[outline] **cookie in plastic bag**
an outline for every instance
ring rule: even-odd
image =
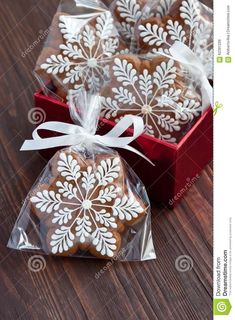
[[[53,19],[48,37],[36,64],[35,73],[45,93],[66,102],[69,90],[76,94],[83,86],[92,93],[96,93],[102,85],[107,79],[108,73],[105,60],[119,53],[127,52],[126,46],[120,37],[115,25],[110,11],[103,5],[101,1],[92,1],[88,2],[83,0],[76,1],[72,0],[63,0],[60,5]]]
[[[199,84],[196,88],[195,84],[197,76],[193,82],[194,75],[189,73],[185,65],[176,61],[173,58],[158,54],[150,58],[140,55],[118,55],[110,64],[110,81],[101,89],[102,103],[101,115],[105,118],[117,122],[124,116],[128,114],[136,115],[142,117],[144,122],[144,133],[155,138],[173,143],[178,143],[196,122],[200,118],[203,109],[202,104],[202,98]]]
[[[213,11],[198,0],[158,0],[154,2],[148,1],[142,12],[151,12],[153,14],[146,18],[141,18],[135,25],[135,34],[140,54],[163,52],[169,54],[169,49],[176,41],[181,42],[189,47],[197,56],[203,64],[209,79],[212,79],[213,51]]]
[[[58,151],[49,162],[29,192],[13,230],[8,244],[9,248],[38,251],[44,254],[80,257],[113,258],[120,260],[146,260],[156,258],[152,240],[150,216],[150,205],[146,191],[142,183],[125,161],[119,156],[118,152],[98,142],[95,137],[98,111],[98,97],[83,93],[75,97],[76,105],[71,102],[71,114],[77,125],[72,125],[52,122],[53,127],[58,126],[58,131],[63,132],[65,127],[75,130],[74,139],[65,138],[70,146]],[[62,136],[45,139],[50,143],[54,140],[64,139]],[[47,143],[41,139],[37,141],[31,139],[29,143]],[[39,149],[41,146],[29,149]],[[113,139],[113,135],[107,139]],[[79,112],[77,109],[79,101]]]

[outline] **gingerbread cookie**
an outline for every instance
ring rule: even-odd
[[[141,59],[133,55],[120,55],[115,58],[110,68],[110,83],[101,90],[102,102],[102,116],[113,121],[117,121],[126,114],[131,114],[141,116],[145,124],[145,133],[156,138],[172,142],[179,142],[185,134],[197,120],[200,117],[202,109],[200,96],[189,82],[180,64],[169,58],[162,56],[158,56],[150,60]]]
[[[111,4],[110,9],[114,16],[117,28],[120,34],[126,42],[130,48],[133,53],[136,48],[135,33],[135,26],[138,21],[143,15],[143,9],[146,4],[147,0],[116,0]],[[150,17],[149,12],[145,11],[145,18]]]
[[[170,7],[167,14],[163,16],[164,10],[160,11],[159,15],[155,17],[151,17],[147,19],[142,19],[138,26],[136,24],[136,36],[140,53],[144,54],[149,53],[163,52],[169,54],[169,47],[177,41],[181,42],[188,46],[200,59],[204,65],[209,79],[212,75],[212,61],[213,39],[212,11],[197,0],[176,0]]]
[[[121,52],[126,52],[126,46],[120,39],[119,35],[114,25],[112,16],[108,10],[88,20],[84,20],[78,16],[58,13],[55,16],[47,44],[38,60],[36,72],[43,79],[48,78],[52,81],[56,91],[61,98],[65,101],[69,89],[75,94],[84,84],[86,89],[96,93],[102,85],[107,79],[108,72],[105,60]]]
[[[34,190],[30,198],[31,214],[35,215],[43,226],[46,234],[43,247],[47,248],[45,251],[55,255],[71,255],[80,250],[85,251],[89,251],[92,256],[105,258],[111,258],[118,254],[121,247],[123,231],[130,226],[140,221],[147,213],[148,208],[127,183],[125,169],[122,161],[117,152],[109,154],[106,153],[94,155],[87,159],[82,155],[72,148],[68,148],[57,153],[50,163],[51,177],[47,184],[39,184]]]
[[[114,0],[110,6],[110,10],[112,11],[119,32],[126,42],[128,46],[130,46],[132,52],[137,51],[136,40],[135,28],[139,21],[147,19],[151,17],[159,17],[168,13],[168,10],[172,4],[175,0],[163,0],[159,1],[158,5],[156,6],[155,2],[147,0]]]

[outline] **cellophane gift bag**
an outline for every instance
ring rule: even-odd
[[[50,96],[64,102],[68,102],[68,91],[71,90],[75,93],[82,87],[92,93],[96,93],[108,78],[108,73],[106,64],[106,60],[120,53],[124,53],[128,51],[126,44],[121,38],[115,26],[113,18],[111,13],[101,0],[62,0],[59,6],[51,24],[49,33],[35,67],[35,74],[43,90],[45,95]]]
[[[19,250],[27,250],[43,254],[65,256],[114,259],[119,260],[146,260],[155,258],[155,253],[152,241],[150,203],[144,186],[135,173],[116,151],[93,139],[96,131],[99,111],[99,97],[81,92],[70,99],[70,111],[78,133],[71,143],[66,137],[69,146],[58,151],[48,163],[32,187],[26,198],[9,240],[8,247]],[[57,122],[58,130],[63,132],[63,125],[66,127],[70,125]],[[50,139],[62,139],[54,137]]]
[[[128,1],[124,0],[115,0],[109,5],[112,12],[116,27],[125,42],[130,45],[131,52],[141,54],[161,52],[169,53],[169,48],[177,41],[184,43],[197,55],[203,64],[206,70],[208,78],[212,79],[213,47],[213,11],[198,0],[132,0]]]
[[[213,11],[208,7],[198,0],[157,0],[155,1],[147,0],[143,9],[142,14],[135,25],[134,30],[137,47],[140,54],[163,52],[169,54],[170,47],[176,42],[181,42],[190,48],[196,55],[203,65],[208,78],[208,79],[212,79],[213,69]]]

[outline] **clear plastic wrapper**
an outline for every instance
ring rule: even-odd
[[[93,142],[87,138],[95,134],[99,109],[98,105],[99,97],[89,95],[81,92],[70,101],[71,115],[75,123],[83,128],[84,136],[77,144],[58,151],[48,163],[28,194],[12,232],[8,243],[8,247],[20,250],[28,250],[44,254],[79,257],[100,258],[123,260],[146,260],[156,258],[152,240],[151,225],[150,203],[144,186],[134,172],[115,150]]]
[[[111,12],[105,6],[102,1],[88,0],[62,0],[54,17],[51,25],[49,34],[35,67],[35,74],[45,94],[66,102],[67,100],[68,91],[71,90],[75,93],[83,86],[92,93],[96,93],[107,79],[107,74],[106,59],[114,56],[119,53],[127,52],[127,48],[125,42],[121,39],[115,26]]]
[[[135,25],[134,30],[138,51],[141,54],[149,53],[153,54],[160,51],[169,54],[169,48],[177,41],[184,43],[186,45],[193,51],[203,64],[208,78],[212,80],[213,50],[213,11],[198,0],[157,0],[155,1],[147,0],[142,12],[142,16],[140,17]]]
[[[126,43],[132,53],[137,53],[137,45],[135,31],[135,27],[140,19],[144,19],[149,17],[153,15],[153,12],[149,12],[146,6],[148,2],[147,0],[132,0],[128,1],[124,0],[114,0],[110,5],[110,9],[112,13],[115,20],[115,24],[120,34]]]
[[[140,21],[147,19],[151,17],[161,17],[167,14],[170,7],[176,0],[163,0],[159,1],[141,0],[115,0],[111,1],[107,0],[105,3],[110,9],[114,17],[116,26],[120,34],[126,42],[130,47],[132,53],[137,53],[138,49],[137,34],[135,29],[139,22]]]
[[[115,19],[116,26],[119,32],[129,47],[130,44],[130,51],[133,53],[145,54],[149,53],[154,54],[157,52],[164,52],[169,54],[169,48],[177,41],[184,43],[195,53],[203,64],[209,79],[212,79],[213,45],[213,11],[198,0],[132,0],[128,1],[124,0],[114,0],[110,5],[110,9]]]
[[[145,0],[133,0],[129,1],[115,0],[111,3],[108,9],[101,0],[62,0],[56,14],[53,19],[48,37],[36,64],[35,73],[45,94],[61,100],[67,102],[68,91],[72,90],[75,94],[82,86],[89,92],[96,93],[109,82],[109,60],[113,60],[118,54],[133,54],[133,58],[136,54],[153,55],[160,52],[170,55],[170,46],[178,41],[186,45],[192,50],[202,63],[208,78],[212,78],[213,41],[212,36],[212,10],[196,0],[159,0],[155,1]]]
[[[151,57],[144,55],[120,55],[115,57],[109,65],[110,81],[102,88],[100,93],[102,103],[101,112],[101,116],[112,121],[117,122],[128,113],[142,117],[145,125],[145,129],[144,133],[158,139],[173,143],[178,143],[199,119],[204,111],[209,107],[210,103],[208,99],[207,92],[204,92],[205,86],[210,84],[204,75],[204,82],[201,82],[202,76],[197,68],[196,64],[190,65],[182,63],[162,53],[158,53]]]
[[[45,94],[55,94],[65,101],[69,88],[74,94],[83,86],[89,92],[99,92],[102,98],[102,105],[101,116],[116,122],[127,114],[134,114],[142,117],[145,124],[145,133],[153,137],[173,143],[178,143],[192,127],[212,101],[205,98],[207,94],[208,84],[205,80],[205,76],[210,77],[211,69],[212,41],[211,37],[212,25],[212,11],[198,1],[186,0],[158,0],[154,2],[147,0],[134,0],[130,1],[116,0],[111,3],[109,10],[99,1],[90,1],[76,0],[76,6],[74,0],[63,0],[53,21],[52,28],[37,65],[37,73],[43,80]],[[79,55],[85,55],[86,50],[93,52],[93,46],[95,51],[106,50],[106,54],[99,54],[96,58],[82,59]],[[177,43],[182,45],[178,51],[182,53],[182,57],[171,55],[171,45]],[[131,32],[129,39],[121,30],[121,25],[127,25]],[[111,43],[117,45],[112,53],[107,51]],[[45,75],[49,77],[49,85],[45,86]],[[194,63],[197,56],[200,66]],[[185,53],[185,47],[191,51]],[[142,53],[134,53],[137,49]],[[74,9],[71,16],[70,8]],[[50,45],[55,42],[52,50]],[[162,25],[155,25],[156,21]],[[51,91],[47,89],[52,85]]]

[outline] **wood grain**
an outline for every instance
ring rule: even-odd
[[[30,137],[34,125],[27,120],[28,112],[33,104],[33,94],[37,86],[32,71],[43,44],[42,41],[23,57],[22,53],[33,43],[40,33],[48,27],[59,1],[55,0],[1,0],[0,31],[1,52],[0,67],[0,139],[1,187],[0,213],[1,217],[0,230],[0,319],[49,320],[101,319],[124,320],[138,319],[177,320],[207,320],[212,318],[212,182],[213,176],[211,164],[204,170],[200,178],[191,188],[177,207],[172,211],[162,206],[152,203],[152,225],[154,242],[157,254],[157,260],[141,263],[114,263],[96,280],[96,273],[106,266],[106,261],[45,257],[46,265],[44,270],[36,273],[29,270],[28,265],[30,254],[6,248],[6,244],[22,203],[28,191],[45,164],[45,160],[37,152],[18,152],[25,137]],[[175,266],[175,261],[181,255],[187,255],[192,258],[193,268],[187,272],[178,272]],[[210,5],[213,1],[207,1]]]

